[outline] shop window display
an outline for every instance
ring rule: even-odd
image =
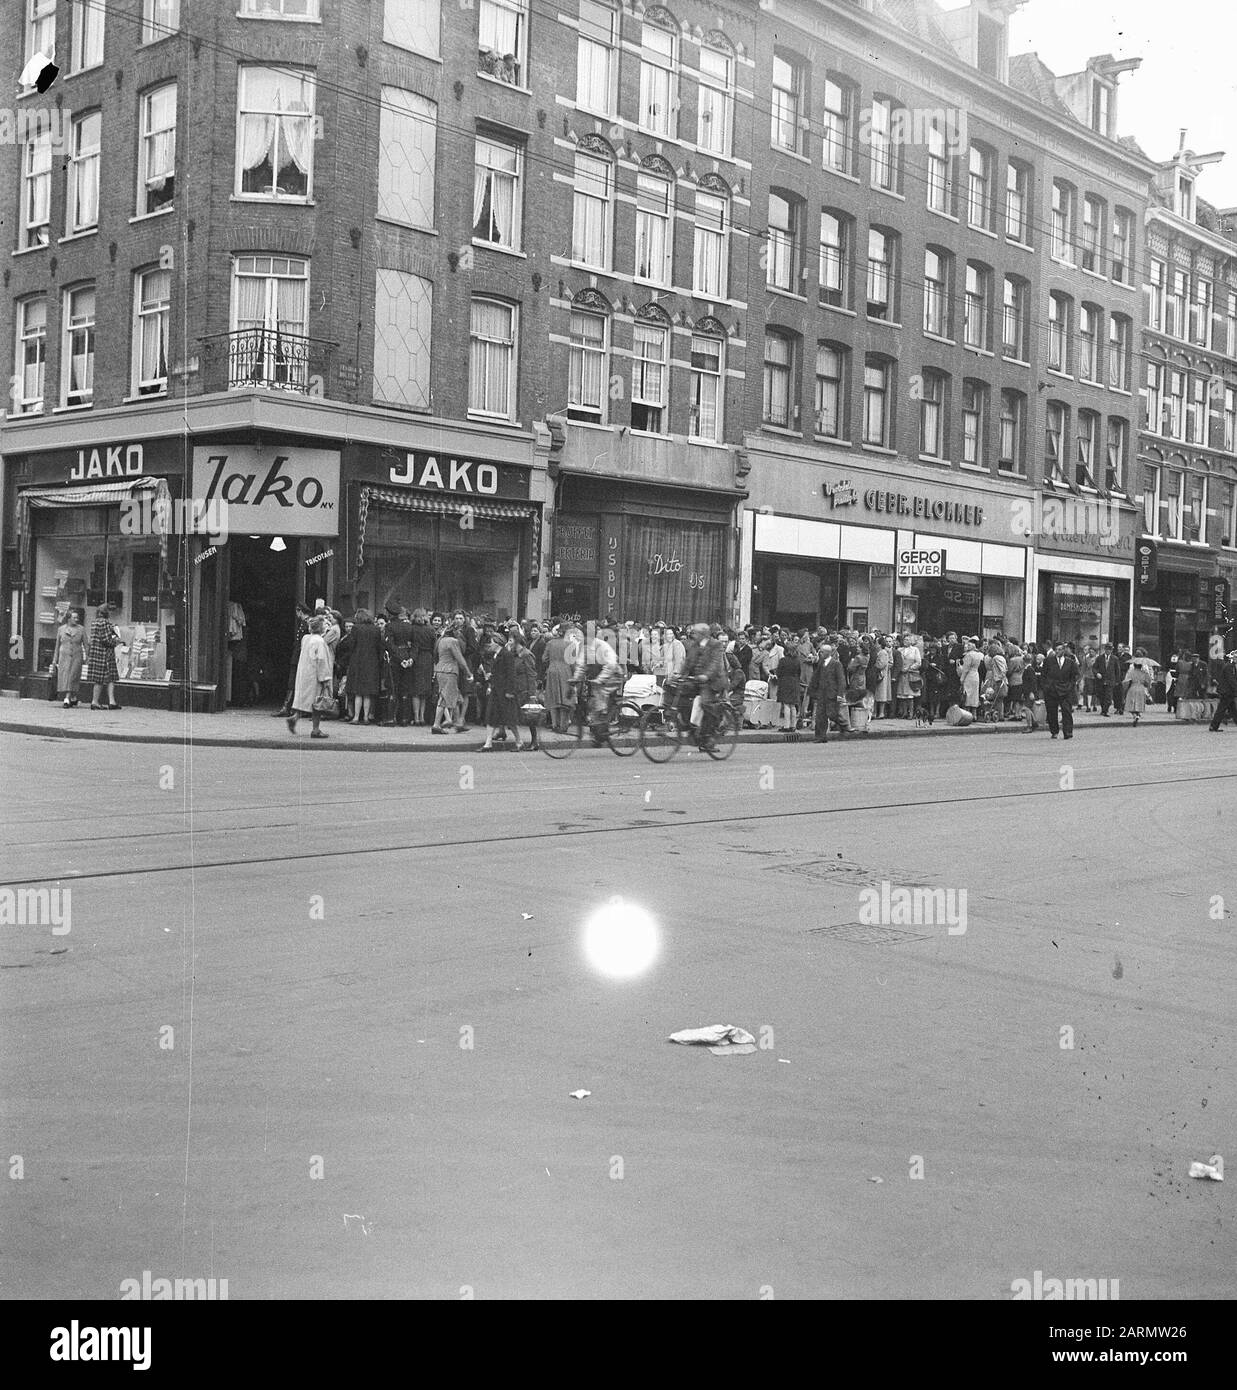
[[[39,512],[34,539],[35,626],[35,670],[45,671],[50,664],[57,631],[71,607],[79,610],[88,629],[97,607],[106,601],[112,608],[112,620],[124,642],[115,652],[120,680],[162,682],[175,677],[168,664],[168,643],[174,630],[175,614],[158,537],[121,534],[119,507],[83,507]]]

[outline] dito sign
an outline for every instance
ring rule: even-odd
[[[944,549],[919,550],[911,549],[903,549],[898,552],[897,561],[897,574],[899,578],[943,578],[946,566],[946,553]]]
[[[217,498],[228,505],[229,527],[233,534],[337,536],[339,529],[338,511],[340,460],[339,451],[297,447],[283,448],[223,444],[193,448],[192,496],[208,504]]]
[[[1140,538],[1136,545],[1136,576],[1137,586],[1141,589],[1155,589],[1158,583],[1158,547],[1154,540],[1147,538]]]

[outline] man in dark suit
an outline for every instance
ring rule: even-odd
[[[1219,732],[1224,718],[1231,718],[1237,726],[1237,651],[1229,653],[1220,665],[1216,680],[1219,697],[1215,714],[1209,726],[1210,731]]]
[[[1073,713],[1080,671],[1076,657],[1064,642],[1057,642],[1054,651],[1046,659],[1043,670],[1043,693],[1051,738],[1056,740],[1059,728],[1066,741],[1073,738]]]
[[[814,742],[826,744],[830,722],[841,731],[841,709],[845,698],[846,686],[846,671],[835,649],[825,643],[818,649],[818,660],[810,687],[810,692],[815,702],[815,725]]]

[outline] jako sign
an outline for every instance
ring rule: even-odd
[[[943,549],[927,550],[918,550],[906,549],[898,552],[897,574],[899,578],[939,578],[944,576],[947,555]]]
[[[194,448],[191,496],[209,505],[216,498],[228,503],[230,528],[233,534],[337,536],[339,529],[338,511],[340,456],[338,451],[294,447],[285,449],[244,445]]]

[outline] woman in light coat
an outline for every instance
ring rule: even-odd
[[[874,718],[888,718],[892,699],[892,679],[891,670],[893,661],[890,638],[882,637],[873,653],[876,673],[876,682],[873,694],[876,707]]]
[[[63,697],[63,707],[76,708],[79,702],[78,692],[82,674],[86,632],[77,609],[69,608],[65,623],[58,629],[53,664],[56,674],[56,689]]]
[[[308,715],[312,720],[311,738],[328,738],[320,728],[322,707],[329,707],[333,698],[333,659],[323,635],[326,625],[325,620],[318,615],[310,622],[310,631],[303,637],[292,701],[292,712],[287,721],[290,732],[295,733],[298,717]]]
[[[912,677],[919,676],[923,662],[923,655],[919,647],[907,636],[900,639],[900,668],[896,690],[897,710],[897,718],[909,719],[913,717],[917,693],[913,686]]]
[[[1139,647],[1123,682],[1125,693],[1125,711],[1133,715],[1133,725],[1137,726],[1146,708],[1148,693],[1154,682],[1154,670],[1149,663],[1145,649]]]
[[[979,671],[983,660],[975,644],[968,638],[964,643],[963,657],[956,663],[958,676],[962,689],[962,705],[974,714],[980,705],[980,680]]]

